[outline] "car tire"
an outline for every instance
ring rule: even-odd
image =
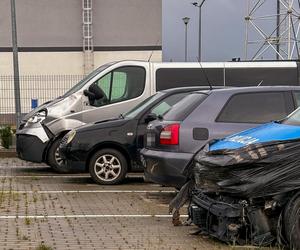
[[[300,195],[299,193],[291,199],[287,204],[285,208],[283,220],[285,232],[286,239],[289,244],[289,248],[293,250],[300,250]]]
[[[60,158],[58,150],[62,137],[60,137],[53,141],[48,151],[47,158],[47,162],[48,164],[55,172],[60,173],[67,173],[71,171],[66,167],[65,168],[64,163],[62,159]]]
[[[110,185],[117,184],[124,180],[127,173],[128,167],[127,161],[123,154],[118,151],[114,149],[108,149],[102,149],[93,154],[90,161],[89,166],[89,172],[92,178],[97,184],[106,185]]]

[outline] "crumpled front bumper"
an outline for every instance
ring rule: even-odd
[[[16,134],[16,148],[18,156],[20,159],[33,162],[44,162],[44,154],[50,140],[53,135],[46,131],[42,124],[38,123],[33,125],[29,127],[25,127],[23,123],[20,127]]]

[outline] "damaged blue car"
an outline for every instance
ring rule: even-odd
[[[267,246],[278,244],[287,246],[291,249],[300,249],[300,108],[281,121],[276,121],[229,136],[219,140],[213,140],[203,147],[195,156],[193,161],[184,171],[189,180],[170,204],[170,209],[175,211],[173,221],[179,218],[178,213],[180,207],[189,199],[190,203],[188,210],[190,219],[199,229],[199,233],[204,233],[231,244],[250,244],[258,246]]]

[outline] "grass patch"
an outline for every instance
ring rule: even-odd
[[[44,244],[45,243],[39,243],[41,244],[34,249],[37,250],[52,250],[53,248]]]
[[[31,219],[27,217],[25,219],[25,225],[30,225],[31,223]]]
[[[22,240],[29,240],[29,237],[24,235],[23,234]]]

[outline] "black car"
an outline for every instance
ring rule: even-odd
[[[145,178],[156,183],[176,187],[180,187],[185,183],[186,179],[182,172],[185,167],[191,162],[195,153],[210,140],[223,137],[227,135],[239,132],[269,121],[282,119],[300,106],[300,87],[294,86],[265,86],[263,87],[255,87],[216,89],[204,92],[194,92],[185,97],[182,101],[178,102],[162,119],[151,122],[148,126],[145,147],[141,152],[141,161],[145,167]]]
[[[64,161],[64,168],[71,170],[88,170],[96,183],[103,184],[116,184],[122,181],[128,172],[135,171],[144,171],[140,163],[139,165],[138,149],[143,148],[144,136],[148,123],[153,120],[162,116],[175,104],[189,93],[204,88],[194,87],[186,87],[166,90],[158,92],[141,103],[127,113],[117,118],[98,122],[86,125],[71,131],[63,138],[59,148],[62,157]]]

